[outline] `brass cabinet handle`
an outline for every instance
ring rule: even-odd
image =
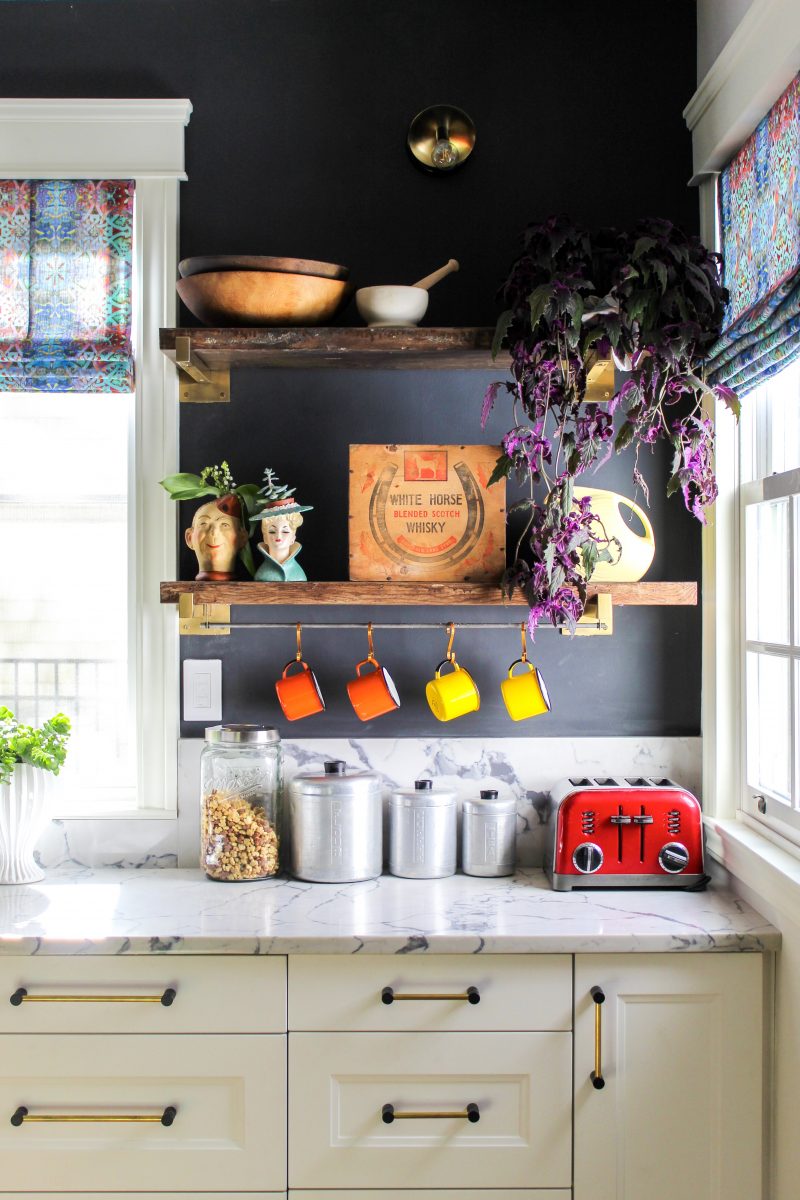
[[[387,986],[382,989],[381,1000],[384,1005],[389,1005],[397,1001],[465,1001],[472,1005],[477,1005],[481,998],[478,988],[470,986],[464,992],[454,993],[396,993],[392,987]]]
[[[382,1106],[381,1114],[383,1123],[390,1124],[396,1120],[409,1119],[445,1119],[458,1118],[465,1119],[472,1123],[477,1123],[480,1119],[479,1106],[475,1103],[469,1103],[464,1110],[424,1111],[396,1111],[394,1105],[387,1103]]]
[[[589,991],[595,1006],[594,1013],[594,1068],[589,1076],[594,1088],[600,1090],[606,1086],[602,1071],[602,1005],[606,999],[605,994],[600,986],[593,986]]]
[[[161,994],[149,995],[55,994],[30,995],[25,987],[20,987],[10,996],[9,1001],[11,1005],[17,1007],[25,1003],[158,1003],[165,1007],[170,1007],[176,997],[176,988],[167,988]]]
[[[110,1114],[31,1114],[26,1106],[19,1106],[9,1120],[12,1126],[18,1127],[25,1123],[88,1123],[92,1122],[113,1123],[158,1123],[167,1127],[173,1124],[177,1111],[175,1106],[167,1106],[161,1114],[128,1114],[124,1115]]]

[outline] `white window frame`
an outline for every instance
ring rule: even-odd
[[[70,812],[69,817],[174,819],[177,811],[178,673],[178,634],[174,610],[159,603],[159,581],[176,577],[176,508],[157,483],[178,468],[178,389],[176,373],[158,349],[158,327],[176,324],[175,270],[178,254],[179,182],[187,178],[184,168],[184,131],[193,108],[188,100],[67,99],[0,99],[0,178],[118,178],[135,180],[135,298],[134,327],[136,370],[135,403],[135,490],[130,499],[136,568],[132,599],[135,614],[137,723],[137,807],[133,810]]]
[[[757,827],[764,826],[777,836],[786,839],[800,850],[800,814],[795,808],[786,809],[768,791],[755,788],[749,783],[747,774],[748,732],[746,689],[747,654],[750,649],[789,661],[789,668],[795,677],[791,682],[790,727],[792,738],[790,762],[790,790],[792,797],[796,797],[798,782],[798,714],[796,710],[797,676],[800,669],[800,649],[798,645],[798,597],[796,592],[798,537],[798,493],[800,489],[800,469],[761,477],[751,482],[742,482],[739,487],[739,528],[740,532],[739,561],[744,566],[739,573],[740,593],[739,666],[742,701],[740,712],[740,742],[741,814]],[[790,606],[790,637],[788,646],[775,645],[747,638],[745,617],[746,605],[747,561],[746,516],[748,507],[767,501],[789,499],[788,539]],[[765,811],[759,812],[759,800],[766,802]]]
[[[703,640],[702,730],[703,734],[703,798],[709,850],[754,886],[767,885],[767,876],[754,867],[754,857],[776,864],[770,841],[796,864],[800,851],[789,839],[747,813],[744,802],[745,779],[741,732],[742,674],[741,523],[739,497],[739,441],[736,425],[723,405],[717,404],[707,412],[716,424],[715,466],[720,495],[703,532],[702,616]],[[709,247],[719,247],[717,215],[717,177],[800,69],[800,7],[795,0],[755,0],[708,72],[683,113],[693,138],[693,182],[699,188],[701,237]],[[795,868],[780,859],[780,870],[794,889]]]

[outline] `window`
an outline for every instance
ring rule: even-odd
[[[130,596],[136,573],[131,526],[133,396],[28,393],[0,395],[0,534],[6,583],[0,594],[0,697],[23,721],[38,724],[58,710],[68,713],[74,725],[69,752],[56,792],[59,812],[92,813],[136,807],[135,672],[129,669],[136,657]]]
[[[0,99],[0,180],[132,180],[135,187],[133,246],[135,394],[50,395],[31,390],[20,396],[13,382],[0,382],[0,534],[6,547],[0,562],[0,670],[0,701],[7,696],[36,720],[59,706],[75,717],[75,736],[67,765],[55,788],[56,815],[175,817],[177,785],[178,679],[176,612],[159,604],[159,582],[175,575],[175,511],[158,482],[177,467],[177,378],[158,350],[158,327],[175,325],[178,191],[184,172],[184,131],[192,109],[187,100]],[[80,584],[68,584],[63,567],[67,537],[82,556]]]
[[[800,495],[800,362],[794,363],[744,397],[740,433],[740,521],[743,591],[741,606],[742,621],[743,809],[748,815],[800,843]]]

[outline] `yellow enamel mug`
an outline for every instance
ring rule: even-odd
[[[517,721],[541,715],[551,710],[551,705],[547,688],[540,672],[534,665],[525,659],[517,659],[509,669],[508,676],[501,684],[502,696],[508,712],[513,721]],[[514,676],[514,669],[520,663],[528,669],[523,673]]]
[[[478,710],[480,706],[480,694],[477,686],[468,672],[459,666],[454,658],[442,660],[436,670],[434,679],[429,681],[426,686],[426,697],[432,712],[438,720],[445,722]],[[442,674],[442,670],[449,662],[453,669],[451,673]]]

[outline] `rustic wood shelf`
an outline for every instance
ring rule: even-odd
[[[160,329],[160,349],[172,361],[176,361],[176,339],[190,338],[192,354],[212,370],[244,366],[271,367],[323,368],[337,365],[349,368],[412,369],[489,369],[508,366],[508,355],[504,353],[494,362],[490,352],[495,329],[488,327],[441,328],[370,328],[362,327],[222,328],[187,327]]]
[[[374,606],[505,606],[515,608],[526,607],[523,601],[515,599],[509,606],[496,585],[474,583],[390,582],[361,582],[357,581],[280,583],[171,581],[160,583],[161,603],[178,603],[180,595],[191,595],[198,604],[317,606],[335,605]],[[615,606],[692,606],[697,604],[697,584],[693,582],[643,582],[633,583],[600,583],[588,585],[588,595],[610,594]]]

